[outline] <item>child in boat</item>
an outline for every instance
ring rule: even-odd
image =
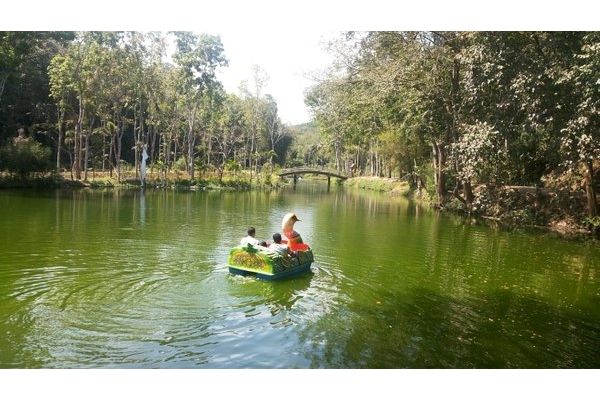
[[[254,246],[261,246],[266,247],[266,242],[263,241],[261,242],[257,239],[255,237],[256,232],[254,227],[249,227],[247,231],[248,236],[245,237],[241,239],[240,244],[243,246],[250,244]]]
[[[287,255],[285,254],[294,255],[294,253],[289,249],[287,245],[281,243],[282,238],[280,233],[276,233],[274,234],[273,235],[273,243],[269,245],[269,247],[268,248],[282,255]]]

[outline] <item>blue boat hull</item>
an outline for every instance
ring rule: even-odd
[[[290,269],[273,274],[266,274],[258,272],[250,271],[229,266],[229,272],[236,275],[246,276],[250,276],[258,278],[264,280],[271,281],[278,280],[290,277],[299,275],[310,271],[311,263],[307,263]]]

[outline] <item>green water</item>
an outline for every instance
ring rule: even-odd
[[[530,367],[543,368],[600,367],[600,247],[597,242],[565,240],[549,234],[502,231],[479,225],[468,225],[459,217],[442,216],[404,200],[301,182],[297,187],[274,192],[72,191],[0,191],[0,368],[329,368]],[[302,220],[295,227],[312,246],[316,257],[310,274],[281,282],[264,282],[228,274],[226,259],[230,247],[240,240],[249,224],[257,227],[257,236],[265,239],[278,230],[282,215],[293,210]]]

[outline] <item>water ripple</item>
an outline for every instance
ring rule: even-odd
[[[400,367],[585,368],[600,366],[595,350],[600,346],[600,283],[598,277],[598,247],[587,243],[560,241],[543,235],[504,232],[466,223],[462,219],[440,216],[409,203],[379,196],[366,196],[316,187],[304,193],[302,189],[273,193],[181,193],[157,191],[117,193],[58,193],[49,198],[5,197],[20,228],[4,223],[13,216],[0,214],[0,234],[13,240],[0,242],[0,330],[0,367],[101,368],[396,368]],[[303,217],[298,227],[314,249],[316,259],[309,274],[276,283],[230,275],[226,262],[229,249],[252,223],[263,238],[279,230],[280,216],[291,209]]]

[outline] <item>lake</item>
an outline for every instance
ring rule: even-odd
[[[594,240],[570,240],[546,233],[497,229],[452,215],[443,215],[402,198],[353,191],[303,180],[296,186],[275,191],[69,190],[0,190],[0,368],[600,368],[600,246]],[[312,247],[315,257],[311,273],[277,283],[230,275],[226,263],[228,252],[246,233],[247,226],[256,226],[258,239],[268,239],[279,230],[282,216],[293,211],[302,219],[295,228]]]

